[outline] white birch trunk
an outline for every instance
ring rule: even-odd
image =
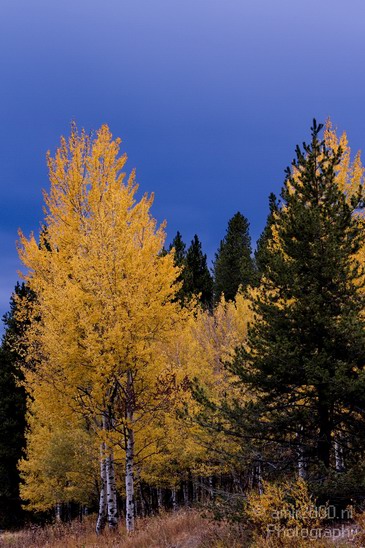
[[[104,475],[104,494],[106,505],[105,513],[107,518],[109,529],[114,530],[117,528],[118,524],[117,492],[116,486],[113,450],[108,448],[105,442],[103,445],[104,457],[104,464],[105,468]],[[104,431],[106,432],[110,431],[111,421],[105,412],[102,421]]]
[[[306,472],[306,466],[303,447],[300,443],[301,436],[298,432],[297,434],[297,438],[299,442],[298,457],[297,465],[298,467],[298,477],[305,480],[307,475]],[[303,426],[301,426],[300,429],[300,433],[304,432],[303,431]]]
[[[343,455],[343,451],[342,447],[338,441],[339,440],[335,440],[334,444],[335,462],[335,468],[337,472],[343,472],[345,469],[344,459]]]
[[[306,465],[302,447],[299,447],[298,462],[298,475],[301,479],[305,480],[307,476],[306,469]]]
[[[62,520],[62,503],[58,502],[55,506],[55,518],[57,523],[60,523]]]
[[[255,466],[253,466],[249,469],[248,476],[248,489],[251,490],[252,490],[254,486],[255,474]]]
[[[118,524],[117,496],[115,477],[114,461],[113,452],[111,449],[106,461],[106,481],[107,503],[107,509],[108,523],[109,529],[113,530],[117,528]]]
[[[157,499],[158,509],[161,510],[163,506],[163,495],[162,488],[157,488]]]
[[[173,488],[172,491],[172,503],[173,511],[177,511],[177,497],[176,488]]]
[[[298,460],[298,477],[305,480],[306,478],[306,471],[304,462],[302,454],[300,454]]]
[[[257,482],[259,495],[261,495],[264,493],[262,477],[262,470],[261,461],[259,461],[257,467]]]
[[[126,494],[126,528],[128,533],[132,533],[134,530],[135,512],[134,489],[134,439],[133,422],[134,418],[133,413],[133,402],[132,398],[133,390],[132,381],[133,383],[131,372],[128,370],[127,377],[127,390],[126,413],[127,422],[126,435],[126,470],[125,474]]]
[[[101,483],[100,488],[99,509],[97,522],[96,527],[96,533],[100,535],[105,527],[107,516],[107,475],[106,468],[105,445],[104,441],[101,445],[100,470],[100,477]]]

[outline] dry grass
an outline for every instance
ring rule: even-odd
[[[37,548],[41,547],[60,548],[106,548],[115,547],[138,548],[238,548],[247,545],[230,524],[213,522],[202,517],[197,511],[189,510],[182,510],[174,514],[166,514],[150,518],[138,520],[136,531],[132,536],[128,537],[123,527],[116,533],[105,532],[102,537],[98,537],[94,531],[95,520],[91,517],[83,523],[76,522],[66,524],[26,529],[17,533],[3,533],[0,537],[0,546],[19,548]]]
[[[365,546],[365,514],[356,516],[356,524],[349,524],[345,527],[352,527],[357,526],[359,533],[353,541],[348,541],[346,535],[342,538],[327,540],[306,541],[300,542],[299,539],[283,540],[258,538],[250,542],[249,538],[240,534],[236,528],[224,522],[219,523],[205,518],[197,510],[182,510],[176,513],[167,513],[157,516],[138,520],[136,530],[132,536],[128,537],[122,525],[117,533],[106,532],[100,538],[94,533],[95,517],[91,516],[82,523],[76,521],[70,524],[66,524],[29,528],[16,533],[0,533],[0,546],[16,548],[38,548],[42,547],[57,548],[110,548],[114,547],[137,548],[247,548],[284,548],[314,546],[321,548],[335,547],[340,548]]]

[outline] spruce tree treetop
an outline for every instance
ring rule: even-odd
[[[174,265],[179,267],[181,271],[176,281],[181,285],[180,289],[176,292],[176,299],[183,307],[186,302],[187,296],[185,277],[186,279],[186,245],[183,241],[181,233],[178,230],[168,249],[170,253],[174,248]]]
[[[186,250],[186,245],[183,240],[180,232],[178,231],[168,248],[170,252],[174,248],[174,265],[180,267],[181,271],[176,281],[182,284],[176,295],[176,300],[180,302],[182,306],[186,305],[192,298],[199,295],[199,299],[204,307],[210,307],[212,303],[212,286],[213,282],[207,264],[207,257],[202,251],[202,245],[197,235],[195,235],[188,250]]]
[[[270,193],[269,198],[269,214],[267,220],[266,225],[257,242],[255,254],[255,265],[257,272],[259,278],[265,270],[268,259],[268,252],[267,247],[269,244],[271,237],[272,239],[271,228],[275,219],[275,212],[277,208],[277,201],[276,197],[274,193]]]
[[[177,232],[169,247],[169,252],[173,249],[175,250],[174,259],[175,266],[179,266],[180,267],[185,265],[186,259],[186,244],[183,242],[181,233],[178,230]]]
[[[207,265],[207,256],[202,251],[202,245],[197,235],[195,235],[187,251],[186,258],[186,269],[184,277],[184,288],[186,296],[190,298],[194,295],[200,295],[200,300],[204,307],[209,307],[212,305],[213,293],[213,280]]]
[[[227,300],[233,300],[235,297],[240,286],[244,288],[253,283],[254,279],[254,265],[251,255],[252,251],[251,244],[251,239],[249,233],[249,221],[238,211],[229,221],[226,234],[219,247],[214,264],[214,292],[215,300],[218,301],[223,293]]]

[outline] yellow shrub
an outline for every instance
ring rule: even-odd
[[[292,545],[300,546],[311,540],[323,538],[324,529],[320,527],[322,522],[328,518],[328,506],[316,507],[308,491],[307,485],[304,480],[298,479],[294,481],[287,481],[280,484],[270,483],[264,483],[264,493],[260,495],[253,491],[248,496],[246,512],[254,537],[258,543],[260,539],[266,539],[265,545],[279,546]]]

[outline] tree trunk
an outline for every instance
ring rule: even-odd
[[[161,487],[157,488],[157,500],[158,510],[160,511],[163,507],[163,492]]]
[[[96,533],[100,535],[105,527],[107,516],[107,473],[105,451],[105,443],[103,442],[100,450],[101,454],[100,461],[100,476],[101,482],[100,486],[99,509],[97,522],[96,527]]]
[[[298,477],[305,480],[307,475],[306,472],[306,466],[304,454],[304,449],[302,443],[301,444],[302,438],[303,426],[301,426],[300,429],[300,433],[297,434],[298,444]]]
[[[192,480],[192,503],[195,504],[197,503],[198,499],[198,486],[197,479],[194,477]]]
[[[84,519],[84,517],[88,515],[88,507],[82,504],[81,504],[79,508],[79,520],[81,523]]]
[[[258,491],[259,495],[262,495],[264,492],[262,476],[262,466],[261,461],[258,461],[256,471],[256,478]]]
[[[142,481],[140,479],[139,484],[140,502],[141,506],[140,513],[142,517],[146,517],[146,516],[150,515],[152,504],[152,500],[151,491],[148,485],[143,485]]]
[[[117,496],[116,484],[115,480],[114,461],[113,451],[111,449],[108,456],[106,459],[106,480],[107,502],[107,509],[108,523],[109,529],[114,530],[117,528],[118,524]]]
[[[65,507],[65,519],[67,522],[71,522],[72,520],[72,503],[70,502],[68,502]]]
[[[183,481],[182,487],[183,489],[183,494],[184,506],[189,506],[189,496],[188,481]]]
[[[332,431],[330,417],[330,413],[329,406],[325,404],[322,400],[323,396],[319,393],[319,404],[318,408],[319,416],[319,436],[317,448],[318,452],[318,458],[324,465],[328,469],[330,465],[331,443],[331,435]]]
[[[125,474],[126,494],[126,527],[128,534],[134,531],[135,512],[134,491],[134,439],[133,422],[134,418],[133,411],[133,384],[132,375],[130,371],[127,372],[127,389],[126,412],[127,423],[126,434],[126,470]]]
[[[305,480],[307,475],[306,474],[305,462],[304,459],[303,452],[302,448],[299,449],[298,464],[298,477]]]
[[[342,444],[337,440],[341,440],[340,434],[338,434],[337,438],[335,438],[334,446],[335,460],[335,468],[337,472],[342,472],[346,469],[345,468]]]
[[[209,476],[208,480],[209,492],[209,496],[211,500],[213,500],[215,499],[214,490],[214,480],[213,476]]]
[[[177,503],[177,494],[175,486],[172,490],[172,497],[171,495],[172,501],[172,505],[173,511],[177,511],[178,508]]]
[[[62,503],[58,502],[55,506],[55,518],[57,523],[61,523],[62,521]]]

